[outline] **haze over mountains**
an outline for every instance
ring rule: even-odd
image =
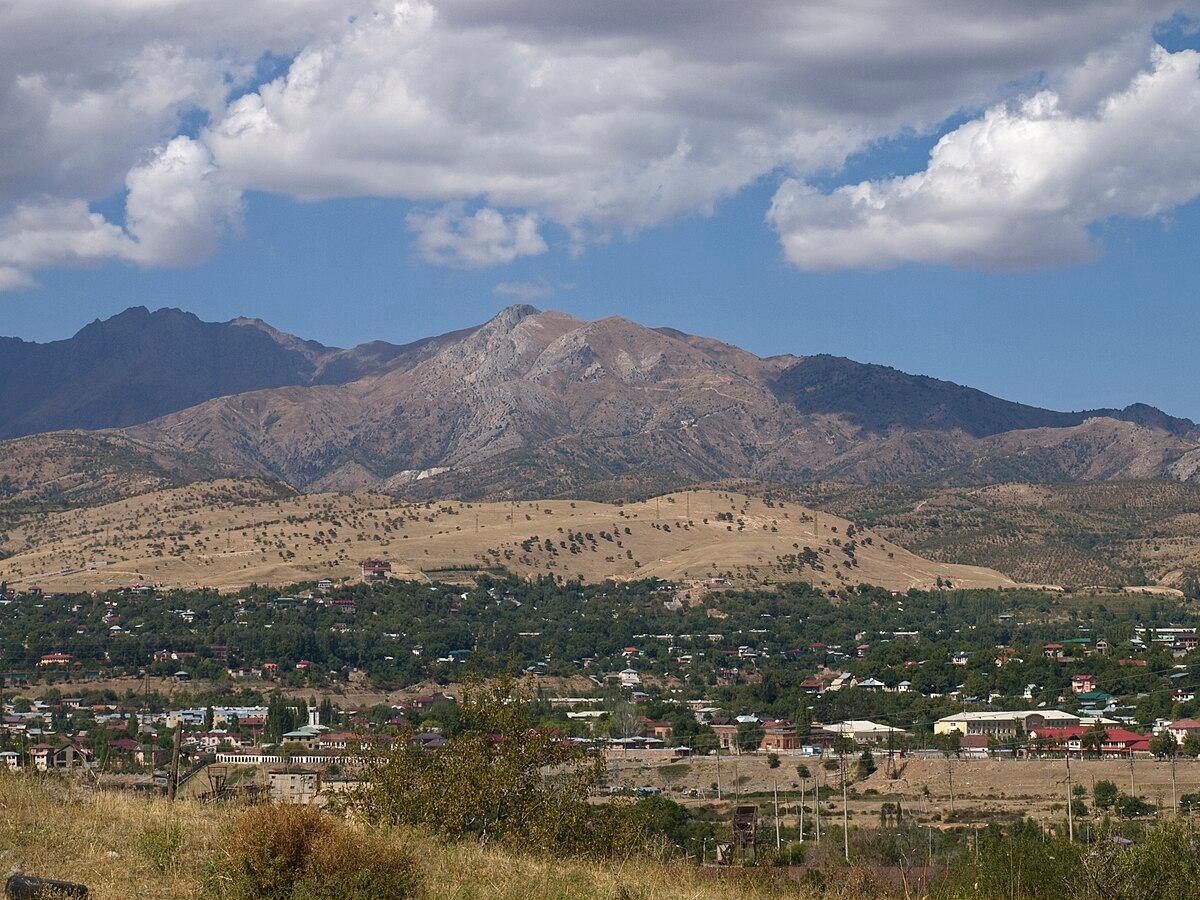
[[[69,340],[40,345],[0,338],[0,437],[19,437],[65,429],[105,429],[25,438],[5,443],[0,470],[10,497],[69,474],[129,472],[160,485],[219,475],[268,476],[305,490],[376,488],[421,496],[618,495],[736,476],[786,482],[815,480],[976,484],[1006,481],[1084,481],[1162,476],[1200,478],[1200,427],[1147,406],[1060,413],[1012,402],[955,384],[826,355],[760,357],[732,345],[614,317],[590,322],[524,305],[506,308],[485,324],[402,346],[378,342],[344,350],[286,335],[255,319],[206,324],[185,311],[134,309],[88,326]]]

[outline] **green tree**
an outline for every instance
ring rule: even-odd
[[[1175,738],[1169,731],[1163,730],[1157,734],[1151,739],[1149,749],[1157,757],[1164,757],[1169,758],[1177,755],[1179,749],[1178,744]]]
[[[1186,733],[1181,746],[1182,754],[1193,758],[1200,757],[1200,736],[1193,732]]]
[[[1081,745],[1084,753],[1093,758],[1100,758],[1103,752],[1103,747],[1108,739],[1107,731],[1099,720],[1086,729],[1081,738]]]
[[[1106,810],[1111,808],[1117,800],[1119,795],[1119,791],[1115,783],[1109,780],[1102,780],[1095,783],[1093,790],[1093,803],[1097,809]]]
[[[867,778],[876,771],[877,767],[873,755],[869,749],[864,749],[857,762],[857,775],[860,780]]]
[[[556,730],[533,728],[524,701],[508,680],[472,686],[463,693],[459,730],[441,750],[429,753],[406,742],[366,764],[365,784],[349,802],[367,822],[416,827],[448,838],[507,844],[542,852],[603,854],[631,849],[643,841],[645,830],[619,805],[594,806],[588,802],[588,791],[606,772],[601,754],[564,741]]]

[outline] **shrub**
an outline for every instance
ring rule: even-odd
[[[397,900],[419,896],[420,878],[412,857],[395,843],[373,832],[358,832],[314,807],[297,805],[255,807],[238,818],[227,841],[225,865],[219,876],[225,897],[234,900]]]
[[[365,769],[366,786],[349,801],[366,822],[410,826],[450,839],[471,839],[485,843],[498,842],[523,850],[598,856],[624,853],[638,847],[644,835],[636,818],[627,816],[619,805],[594,806],[588,802],[588,790],[604,772],[604,758],[569,743],[553,730],[534,728],[522,704],[514,701],[511,683],[499,682],[490,686],[474,686],[465,692],[461,706],[461,729],[436,753],[415,748],[402,741],[399,748],[372,761]]]

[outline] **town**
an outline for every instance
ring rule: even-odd
[[[609,774],[596,795],[662,795],[700,806],[798,784],[795,773],[833,763],[843,786],[852,770],[883,798],[900,771],[928,770],[923,795],[950,808],[955,798],[944,763],[1030,765],[1056,759],[1128,764],[1133,775],[1126,812],[1190,809],[1200,791],[1200,709],[1192,667],[1200,642],[1191,616],[1152,597],[1075,597],[1026,591],[889,591],[865,586],[833,593],[795,584],[771,592],[735,591],[720,583],[678,585],[660,580],[589,585],[479,574],[452,584],[393,580],[386,559],[369,559],[355,583],[318,581],[281,594],[270,590],[163,592],[142,584],[105,594],[61,595],[5,589],[0,600],[0,635],[5,670],[0,755],[4,767],[82,777],[130,791],[182,792],[203,798],[242,794],[318,804],[355,787],[361,768],[400,745],[436,753],[457,730],[463,688],[482,679],[513,676],[526,687],[536,723],[606,758]],[[1056,772],[1027,811],[1052,823],[1061,807]],[[858,795],[860,817],[872,803]]]

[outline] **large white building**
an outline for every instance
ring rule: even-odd
[[[1015,711],[964,712],[943,717],[934,723],[934,733],[938,735],[949,734],[1007,736],[1025,733],[1038,728],[1057,728],[1078,726],[1081,720],[1079,716],[1057,710],[1021,710]]]

